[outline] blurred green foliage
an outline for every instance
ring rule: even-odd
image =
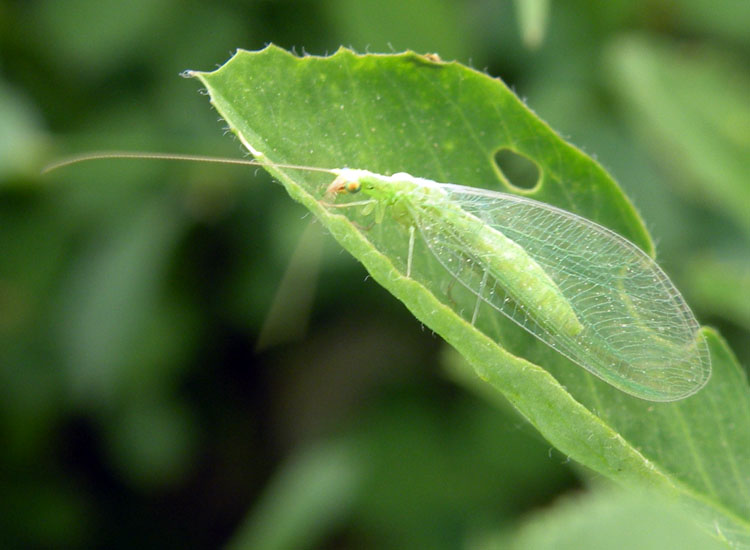
[[[309,219],[270,179],[247,169],[141,161],[97,162],[39,177],[38,166],[59,155],[94,149],[160,150],[241,156],[240,144],[222,135],[222,125],[192,82],[177,77],[186,68],[211,70],[238,48],[259,49],[269,42],[319,55],[348,44],[360,51],[398,51],[408,48],[466,62],[503,78],[556,130],[600,159],[632,198],[657,240],[660,261],[704,322],[719,327],[746,366],[750,358],[748,272],[748,80],[750,4],[743,0],[571,1],[550,3],[540,44],[533,50],[525,48],[513,2],[432,0],[417,7],[399,2],[229,2],[72,0],[0,1],[0,439],[0,538],[6,547],[216,547],[231,541],[235,548],[264,547],[452,548],[518,523],[522,514],[582,480],[508,408],[453,384],[441,368],[441,344],[330,241],[295,265],[319,282],[311,299],[309,285],[285,286],[286,303],[312,303],[310,318],[294,317],[286,337],[276,328],[273,347],[255,350],[278,286]],[[308,530],[304,540],[276,531],[263,540],[259,517]],[[328,488],[313,483],[331,474],[329,461],[340,461],[342,475]],[[644,109],[643,94],[664,106],[655,112]]]
[[[724,541],[701,530],[690,520],[671,508],[670,503],[651,493],[625,492],[597,489],[586,495],[576,495],[562,499],[552,511],[536,513],[524,526],[512,542],[502,540],[502,536],[479,541],[476,550],[488,550],[502,548],[513,550],[579,550],[583,548],[618,550],[661,550],[665,548],[678,548],[686,550],[720,550],[726,548]]]

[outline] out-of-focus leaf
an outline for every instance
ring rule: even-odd
[[[466,31],[465,23],[464,6],[451,0],[423,0],[419,2],[404,2],[400,0],[361,0],[354,2],[347,0],[335,0],[319,4],[327,10],[329,18],[336,23],[337,32],[341,43],[354,45],[357,49],[365,49],[373,51],[388,51],[408,49],[423,52],[433,52],[438,44],[442,55],[449,59],[466,59],[471,55],[474,36]]]
[[[512,146],[536,162],[544,176],[532,195],[603,222],[650,250],[650,241],[630,206],[597,163],[563,142],[499,82],[454,63],[445,64],[411,54],[357,56],[343,49],[330,58],[298,58],[272,46],[258,53],[240,52],[214,73],[195,73],[208,88],[214,105],[245,144],[267,161],[326,167],[358,167],[381,173],[405,171],[433,179],[466,185],[486,186],[498,181],[492,157],[501,146]],[[331,177],[325,174],[270,168],[294,198],[315,213],[338,241],[366,266],[372,277],[407,305],[417,318],[435,330],[466,357],[481,376],[498,389],[562,452],[622,484],[649,484],[693,506],[707,530],[717,527],[737,544],[750,544],[750,437],[750,394],[744,374],[723,342],[712,331],[706,331],[715,370],[710,383],[696,395],[675,403],[652,403],[636,399],[612,388],[508,324],[499,334],[481,332],[423,286],[399,272],[388,255],[376,247],[345,216],[330,212],[317,200]],[[537,363],[530,363],[497,344],[498,340]]]
[[[293,253],[283,277],[280,281],[256,344],[256,351],[302,337],[306,331],[319,271],[323,243],[320,228],[312,224],[308,224]]]
[[[95,243],[73,271],[62,304],[65,317],[61,321],[61,335],[68,362],[69,378],[73,391],[81,401],[103,404],[125,391],[131,376],[129,370],[141,366],[144,360],[143,353],[151,344],[147,335],[155,329],[148,324],[158,309],[157,300],[159,286],[184,221],[171,202],[162,196],[140,205],[142,210],[137,216],[127,219],[125,223],[115,224]]]
[[[126,403],[121,406],[112,420],[112,428],[107,433],[112,460],[134,485],[148,489],[155,487],[168,486],[182,480],[191,462],[195,440],[195,431],[190,413],[180,404],[163,399],[156,401],[139,396],[131,403]]]
[[[46,147],[46,139],[39,127],[37,115],[23,97],[0,82],[0,184],[13,176],[27,175],[25,176],[37,175],[39,161]]]
[[[701,308],[716,315],[732,321],[750,330],[750,265],[745,258],[734,260],[728,260],[704,256],[693,259],[686,271],[686,283],[691,290],[690,294]]]
[[[514,537],[503,536],[477,544],[472,550],[599,550],[662,550],[668,548],[678,548],[682,550],[722,550],[728,547],[720,531],[710,534],[702,531],[669,502],[655,495],[618,491],[608,489],[598,491],[593,494],[568,498],[530,519]]]
[[[717,208],[733,218],[738,225],[750,232],[750,101],[750,81],[744,64],[721,52],[698,46],[678,46],[647,37],[631,37],[614,41],[606,57],[612,90],[621,98],[626,114],[651,141],[655,158],[674,173],[673,181],[700,199],[707,199]]]
[[[160,19],[165,16],[172,0],[137,0],[126,3],[110,0],[95,2],[84,0],[73,0],[64,3],[48,1],[32,4],[30,8],[34,14],[33,22],[37,24],[38,40],[55,50],[56,59],[75,69],[80,75],[108,68],[132,53],[159,28]]]
[[[517,16],[522,38],[525,45],[530,49],[535,49],[539,47],[543,41],[546,30],[549,8],[549,0],[515,0],[515,4]]]
[[[724,37],[750,46],[750,34],[748,30],[748,23],[750,19],[750,3],[744,0],[682,0],[671,6],[675,8],[674,17],[678,19],[681,26],[689,28],[694,32],[704,33],[710,37]]]
[[[329,533],[348,511],[360,485],[361,469],[356,453],[344,445],[334,442],[302,450],[283,464],[267,487],[251,513],[235,533],[226,550],[283,550],[315,548],[320,539]]]

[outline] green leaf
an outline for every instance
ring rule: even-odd
[[[600,490],[589,495],[566,499],[528,521],[510,544],[481,546],[483,550],[506,548],[514,550],[599,550],[605,548],[609,550],[661,550],[667,548],[678,548],[682,550],[719,550],[726,547],[721,540],[699,530],[690,520],[671,507],[669,502],[652,494],[607,490]]]
[[[720,37],[721,42],[743,44],[746,48],[750,43],[750,35],[747,31],[747,23],[750,19],[750,3],[743,0],[718,0],[710,2],[703,0],[683,0],[679,5],[679,9],[671,13],[679,19],[680,33],[689,36],[698,35],[705,39],[716,41]]]
[[[687,278],[686,285],[691,289],[691,293],[701,308],[714,314],[734,322],[750,331],[750,262],[739,254],[731,259],[703,255],[692,259],[686,272]]]
[[[385,174],[403,171],[438,181],[519,191],[505,181],[493,161],[498,150],[507,148],[532,160],[541,173],[539,184],[525,194],[575,212],[610,227],[648,251],[654,250],[641,221],[617,186],[596,162],[562,140],[499,81],[455,63],[443,63],[411,53],[396,55],[356,55],[343,48],[331,57],[296,57],[272,45],[261,52],[238,52],[227,64],[213,73],[193,73],[207,86],[213,104],[242,142],[264,161],[333,168],[348,166]],[[378,250],[368,238],[368,230],[354,224],[344,214],[324,207],[318,200],[331,178],[330,174],[269,167],[292,197],[313,212],[338,242],[363,263],[373,277],[409,308],[415,316],[457,349],[482,378],[494,386],[562,452],[603,475],[626,485],[646,484],[673,495],[692,508],[708,531],[719,530],[737,544],[750,545],[750,400],[746,377],[718,335],[706,330],[715,372],[701,392],[678,403],[652,403],[633,398],[600,381],[503,318],[491,326],[474,327],[456,312],[456,304],[398,271],[393,250],[404,248],[407,242],[394,243],[391,251]]]
[[[0,183],[4,183],[14,177],[35,173],[37,167],[47,145],[46,139],[41,130],[37,114],[21,95],[0,80],[0,118],[3,122],[0,126]]]
[[[549,0],[516,0],[515,3],[518,21],[523,41],[527,48],[531,49],[535,49],[539,47],[543,41],[546,30],[549,8]]]
[[[300,451],[284,464],[275,475],[261,497],[252,513],[247,517],[226,546],[227,550],[276,550],[317,547],[317,542],[341,521],[351,504],[361,483],[361,470],[358,458],[346,445],[334,441]]]
[[[331,22],[331,33],[341,42],[378,51],[410,48],[419,51],[433,51],[439,44],[441,53],[453,59],[466,59],[480,48],[481,33],[471,34],[471,27],[465,16],[466,6],[451,0],[422,0],[418,2],[404,2],[400,0],[329,0],[315,6],[325,12],[325,19]],[[323,43],[330,44],[330,39]]]
[[[141,368],[137,380],[128,380],[131,364],[147,365],[144,350],[154,329],[148,326],[148,320],[156,318],[159,311],[158,288],[164,277],[170,253],[184,228],[184,221],[166,193],[141,204],[140,216],[121,224],[114,224],[110,231],[99,236],[81,259],[64,287],[61,312],[66,312],[60,330],[67,358],[67,374],[72,393],[82,403],[112,407],[129,383],[142,387],[145,373],[156,376],[160,369]],[[162,346],[166,339],[160,334],[159,342]]]
[[[654,156],[660,164],[674,173],[673,181],[700,200],[707,200],[723,213],[733,218],[739,226],[750,232],[750,161],[750,82],[743,62],[720,51],[702,47],[683,48],[651,38],[634,36],[613,42],[607,55],[613,90],[622,100],[628,117],[653,146]]]

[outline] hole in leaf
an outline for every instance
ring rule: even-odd
[[[525,191],[531,190],[539,184],[540,176],[540,170],[536,162],[527,157],[508,148],[502,148],[496,152],[494,159],[497,166],[501,173],[505,178],[510,186]]]

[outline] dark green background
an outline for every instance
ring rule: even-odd
[[[233,539],[237,547],[452,548],[519,523],[521,515],[586,481],[502,403],[456,380],[448,351],[315,226],[306,235],[273,333],[259,340],[276,292],[309,220],[278,186],[253,169],[148,161],[99,161],[39,177],[39,167],[57,156],[95,149],[161,150],[240,157],[243,153],[192,81],[178,78],[184,69],[209,70],[224,62],[236,48],[259,49],[271,42],[300,53],[325,54],[344,44],[361,52],[432,51],[500,76],[553,128],[602,162],[634,201],[657,243],[658,257],[702,322],[719,327],[745,366],[750,356],[750,284],[748,179],[750,14],[745,0],[560,1],[551,6],[545,40],[537,50],[524,47],[512,2],[431,0],[403,5],[404,1],[262,2],[181,2],[176,0],[0,2],[0,545],[7,547],[217,547]],[[332,463],[335,483],[314,489]],[[285,499],[266,498],[276,489]]]

